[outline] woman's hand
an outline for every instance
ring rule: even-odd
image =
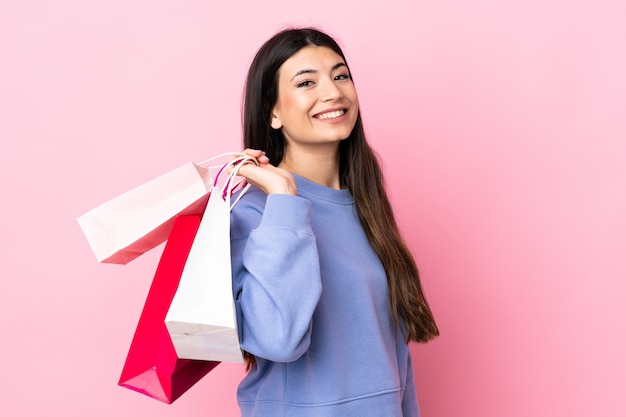
[[[259,164],[258,166],[250,161],[245,161],[239,169],[238,174],[246,179],[249,183],[254,185],[262,190],[267,194],[284,194],[297,195],[297,188],[295,179],[289,171],[271,165],[269,159],[262,150],[247,149],[241,152],[255,158]]]

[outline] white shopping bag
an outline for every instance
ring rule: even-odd
[[[166,240],[173,224],[174,217],[179,214],[193,214],[202,213],[212,187],[213,182],[208,168],[199,164],[188,163],[180,167],[158,177],[102,204],[77,218],[79,224],[99,262],[121,264],[125,264],[160,244]]]
[[[229,176],[223,189],[217,188],[211,193],[204,215],[197,232],[181,277],[180,282],[165,319],[165,323],[179,358],[243,363],[243,357],[239,343],[235,307],[233,298],[230,244],[230,220],[231,194],[239,164]]]

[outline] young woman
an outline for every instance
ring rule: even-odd
[[[419,415],[409,341],[425,342],[437,336],[439,331],[423,294],[414,259],[401,238],[386,194],[377,158],[365,140],[356,90],[345,58],[336,41],[315,28],[284,30],[262,45],[251,65],[247,80],[243,112],[245,152],[257,159],[260,165],[246,164],[239,171],[253,186],[233,208],[231,228],[234,292],[242,348],[245,352],[249,370],[238,390],[238,400],[243,417],[336,417],[413,417]]]

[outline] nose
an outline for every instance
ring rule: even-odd
[[[325,79],[323,83],[321,83],[321,97],[322,101],[329,101],[336,100],[344,96],[340,88],[336,84],[332,78],[327,78],[329,79]]]

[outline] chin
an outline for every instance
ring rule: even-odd
[[[347,129],[349,128],[344,128],[346,129],[339,129],[327,135],[324,136],[326,136],[328,140],[335,141],[341,141],[347,139],[351,134],[353,130],[353,128]]]

